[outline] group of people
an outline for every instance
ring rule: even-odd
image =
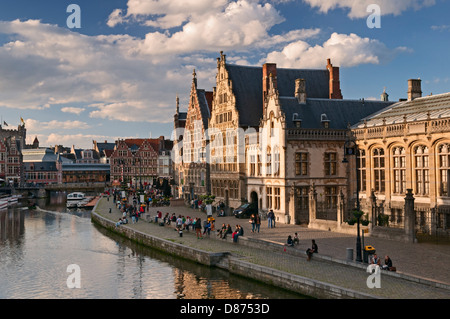
[[[251,232],[253,233],[258,232],[259,234],[261,222],[261,218],[260,218],[259,214],[252,214],[249,221],[251,223],[252,227],[252,228]]]
[[[381,267],[381,269],[391,271],[395,271],[396,269],[393,265],[392,261],[388,255],[385,256],[384,265],[381,265],[381,261],[377,254],[374,254],[371,259],[370,262],[372,264],[377,265]]]
[[[163,218],[161,211],[157,211],[155,218],[155,223],[159,223],[160,226],[175,224],[175,230],[180,231],[189,231],[190,229],[195,230],[198,238],[203,238],[203,235],[210,235],[211,230],[215,230],[214,218],[209,218],[203,221],[203,224],[200,218],[187,216],[181,215],[176,216],[173,212],[171,216],[167,212]]]
[[[288,236],[287,240],[286,245],[292,247],[297,244],[299,244],[299,239],[298,234],[296,231],[293,238],[291,235],[288,235]]]
[[[217,233],[217,236],[222,239],[226,239],[228,237],[227,236],[231,234],[234,243],[238,242],[238,240],[239,236],[243,236],[244,234],[244,230],[242,226],[240,225],[236,225],[234,231],[229,223],[227,225],[223,222],[222,226]]]
[[[297,232],[295,232],[294,236],[288,235],[288,237],[285,245],[289,247],[293,247],[298,244],[300,243],[299,237]],[[312,239],[312,244],[310,249],[309,247],[306,251],[307,257],[307,261],[310,261],[314,253],[318,253],[318,246],[314,239]]]

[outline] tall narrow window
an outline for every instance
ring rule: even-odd
[[[414,154],[415,167],[416,187],[416,194],[421,195],[429,195],[429,162],[428,147],[421,145],[414,148]]]
[[[337,187],[335,186],[327,186],[329,187],[325,187],[325,208],[328,209],[332,209],[337,207]]]
[[[257,176],[261,176],[262,174],[262,165],[261,154],[257,154]]]
[[[277,188],[274,188],[274,209],[276,210],[280,210],[281,206],[281,192],[279,187],[275,187]]]
[[[295,153],[295,174],[298,175],[306,176],[308,173],[308,154],[303,152],[299,152]]]
[[[309,188],[307,187],[296,187],[295,192],[296,190],[297,208],[299,210],[308,210],[309,206],[308,207],[309,197]]]
[[[272,159],[271,148],[269,147],[267,148],[266,159],[266,176],[272,174]]]
[[[272,187],[267,186],[266,189],[266,197],[267,209],[271,209],[273,208],[272,203]]]
[[[373,150],[374,172],[374,181],[375,183],[374,188],[376,192],[383,193],[385,192],[385,154],[383,149],[381,148],[377,148]]]
[[[250,176],[256,176],[256,155],[250,155]]]
[[[450,169],[449,163],[450,151],[450,145],[448,144],[443,144],[438,147],[439,156],[439,191],[441,196],[449,196],[448,187],[449,180],[448,177]]]
[[[366,191],[366,180],[367,182],[366,175],[366,154],[365,150],[360,150],[357,158],[358,160],[358,166],[359,176],[358,181],[359,185],[359,190],[363,192]]]
[[[280,174],[280,154],[279,149],[277,146],[274,150],[274,166],[273,170],[274,176],[279,176]]]
[[[337,173],[337,154],[335,153],[325,153],[324,163],[325,167],[325,175],[329,176],[332,175],[336,175]]]
[[[394,188],[394,194],[404,194],[406,191],[406,159],[405,155],[406,155],[404,147],[395,147],[393,150],[393,166]]]

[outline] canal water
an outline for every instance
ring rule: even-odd
[[[40,200],[37,205],[43,210],[30,210],[20,203],[9,209],[0,211],[0,299],[68,299],[72,298],[93,299],[276,299],[287,299],[302,298],[302,296],[232,275],[225,271],[207,267],[166,255],[160,252],[134,244],[92,224],[89,211],[65,209],[65,197],[61,194],[48,200]],[[68,288],[77,281],[72,279],[79,273],[80,288]],[[77,265],[79,272],[68,269],[69,265]]]

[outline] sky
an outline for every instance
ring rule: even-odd
[[[215,86],[216,60],[222,50],[226,54],[228,63],[256,66],[269,62],[285,68],[324,69],[328,57],[334,66],[340,66],[341,89],[344,99],[378,99],[385,88],[391,102],[407,96],[407,79],[421,78],[423,95],[450,92],[450,69],[448,59],[450,48],[450,0],[274,0],[68,0],[0,0],[0,115],[3,128],[17,128],[22,117],[27,129],[27,144],[37,137],[41,146],[61,145],[80,148],[92,148],[92,140],[113,142],[120,138],[171,137],[177,93],[180,99],[180,110],[186,110],[194,68],[197,75],[198,87],[210,91]]]

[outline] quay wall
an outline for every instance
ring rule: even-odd
[[[186,259],[211,267],[216,267],[224,269],[233,274],[248,278],[291,291],[307,296],[324,299],[368,299],[376,297],[340,287],[274,269],[259,265],[247,262],[239,258],[231,256],[229,252],[224,252],[214,253],[190,247],[144,233],[125,226],[116,227],[114,222],[97,214],[94,209],[91,215],[92,222],[113,232],[141,244],[167,253],[181,258]],[[243,240],[239,240],[248,245],[250,242]]]

